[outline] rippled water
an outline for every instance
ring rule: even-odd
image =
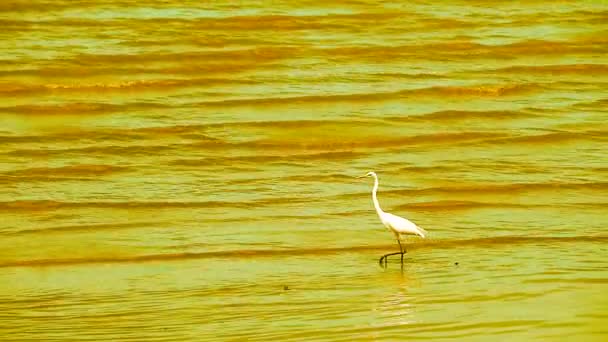
[[[608,138],[608,5],[602,1],[504,3],[489,1],[376,3],[360,1],[235,2],[163,1],[148,6],[136,1],[17,1],[0,3],[0,98],[0,340],[178,340],[319,341],[444,339],[461,340],[607,340],[608,302],[608,163],[605,155]],[[380,174],[380,202],[387,211],[409,218],[430,232],[429,239],[407,238],[408,255],[402,268],[396,258],[383,270],[377,258],[399,248],[372,211],[370,180],[354,179],[370,169]]]

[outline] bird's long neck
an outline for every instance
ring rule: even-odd
[[[382,212],[383,213],[382,209],[380,207],[379,202],[377,198],[377,192],[379,183],[378,180],[377,176],[374,175],[374,184],[372,193],[372,197],[375,209],[379,216]]]

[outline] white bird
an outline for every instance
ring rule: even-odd
[[[362,178],[372,176],[374,179],[374,184],[372,194],[373,203],[376,211],[383,225],[393,233],[400,247],[400,252],[388,254],[384,256],[380,259],[380,263],[390,255],[401,254],[401,262],[403,262],[403,256],[406,252],[401,243],[401,235],[417,235],[424,238],[428,235],[426,231],[412,222],[404,218],[383,211],[380,206],[377,197],[377,192],[379,183],[376,173],[372,171],[358,178]]]

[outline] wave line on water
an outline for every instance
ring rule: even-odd
[[[289,249],[231,250],[204,252],[189,252],[165,254],[157,254],[126,256],[108,256],[72,258],[18,260],[0,262],[0,268],[23,267],[71,266],[75,265],[98,264],[132,263],[155,262],[204,259],[223,258],[236,258],[249,259],[257,257],[327,255],[345,253],[384,251],[395,247],[391,245],[366,245],[362,246],[331,247],[325,248],[297,248]],[[509,246],[517,244],[535,244],[544,245],[548,242],[555,243],[578,243],[582,242],[593,243],[608,243],[608,235],[600,235],[596,236],[566,236],[562,237],[554,236],[539,237],[523,236],[507,236],[454,240],[428,240],[421,243],[415,243],[407,246],[408,250],[435,248],[446,249],[454,248],[475,247]]]

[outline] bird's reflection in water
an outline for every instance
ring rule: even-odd
[[[417,282],[414,276],[408,273],[408,267],[396,264],[391,268],[389,263],[389,267],[383,273],[382,281],[384,285],[383,289],[385,293],[381,301],[377,302],[373,310],[376,317],[372,323],[375,333],[379,333],[378,337],[382,336],[382,330],[411,324],[416,322],[416,310],[414,298],[410,292],[411,287],[416,285]]]

